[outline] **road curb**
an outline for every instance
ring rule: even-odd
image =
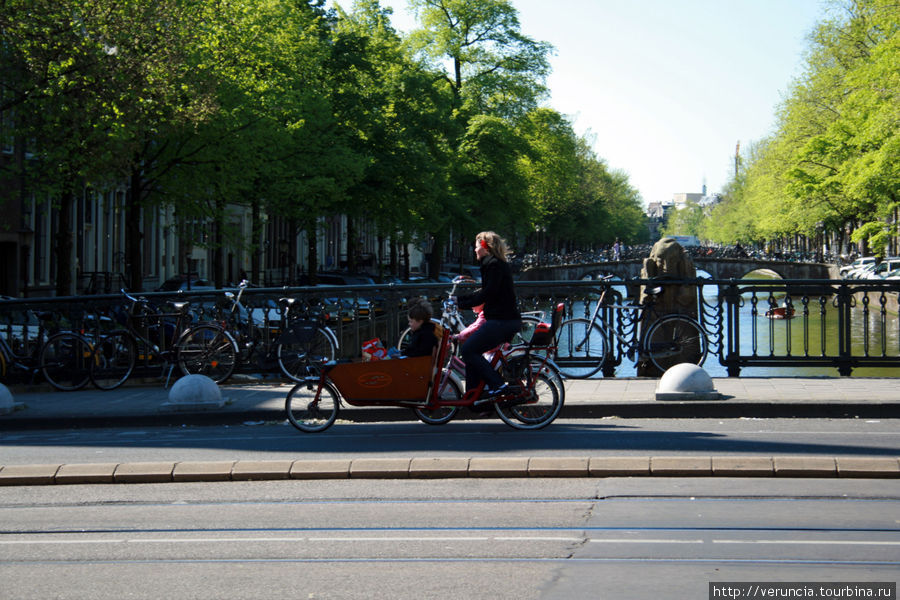
[[[653,456],[642,457],[628,456],[554,456],[550,457],[442,457],[278,460],[155,462],[124,463],[7,465],[0,467],[0,486],[22,486],[78,484],[203,482],[282,480],[453,478],[531,478],[562,477],[576,478],[637,477],[759,477],[900,479],[900,457],[814,457],[780,456],[769,457]]]

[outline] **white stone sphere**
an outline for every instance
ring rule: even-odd
[[[220,403],[222,400],[222,395],[219,387],[209,376],[198,374],[190,374],[177,380],[170,390],[168,398],[169,402],[173,404],[209,404]]]
[[[713,400],[720,399],[721,395],[714,388],[711,377],[698,365],[690,363],[681,363],[669,368],[663,375],[658,383],[656,395],[658,400]]]

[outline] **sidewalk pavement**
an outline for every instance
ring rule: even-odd
[[[0,465],[0,485],[257,480],[290,479],[514,477],[600,477],[667,476],[900,478],[900,451],[897,457],[806,457],[664,456],[480,457],[460,458],[422,457],[374,459],[182,462],[171,463],[18,465]],[[558,419],[599,418],[614,416],[633,418],[766,417],[899,418],[900,410],[900,379],[886,378],[714,378],[711,383],[722,398],[715,400],[656,400],[658,380],[633,378],[566,381],[566,403]],[[202,425],[284,421],[284,400],[291,386],[256,382],[221,386],[222,402],[214,406],[169,402],[168,393],[160,384],[152,387],[127,386],[108,393],[91,389],[67,393],[34,388],[11,390],[16,409],[0,416],[0,441],[4,431],[82,427],[145,427],[157,425]],[[349,421],[416,420],[410,409],[342,407],[341,418]],[[457,418],[493,418],[476,416],[464,409]]]
[[[559,418],[600,418],[614,416],[631,418],[846,417],[900,418],[900,378],[813,378],[747,377],[743,378],[712,378],[712,385],[722,398],[715,400],[656,400],[658,379],[634,378],[578,380],[567,380],[565,404]],[[253,380],[245,383],[231,383],[220,387],[222,403],[216,405],[169,402],[169,392],[162,385],[126,386],[113,391],[101,391],[90,388],[74,392],[60,392],[45,387],[11,388],[15,410],[0,416],[0,430],[53,429],[72,427],[116,427],[195,424],[231,424],[249,421],[284,421],[284,400],[291,386],[280,382],[268,383]],[[386,407],[355,407],[343,405],[340,418],[351,421],[415,421],[415,415],[408,408]],[[461,410],[457,418],[480,418],[466,410]]]

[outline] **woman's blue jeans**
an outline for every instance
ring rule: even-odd
[[[482,354],[510,340],[521,330],[522,323],[520,319],[513,320],[486,320],[463,344],[461,348],[461,357],[466,366],[466,383],[467,391],[476,388],[483,379],[489,387],[496,388],[503,384],[503,380],[499,373],[493,369],[488,361]]]

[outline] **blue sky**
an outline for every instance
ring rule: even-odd
[[[646,202],[670,200],[675,193],[700,192],[705,181],[709,193],[719,192],[732,176],[735,147],[739,140],[743,148],[773,131],[778,103],[790,89],[791,80],[802,74],[804,51],[808,48],[807,35],[827,15],[823,0],[554,0],[511,0],[519,12],[522,33],[536,39],[549,42],[557,48],[551,62],[553,72],[548,81],[552,96],[546,104],[571,118],[577,134],[592,134],[594,151],[614,169],[624,171]],[[416,25],[404,0],[382,0],[381,5],[394,8],[393,25],[404,32]],[[349,9],[353,2],[346,0],[339,3]]]

